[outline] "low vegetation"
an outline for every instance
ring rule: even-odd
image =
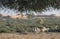
[[[5,32],[10,33],[14,33],[12,32],[16,33],[15,32],[21,33],[28,32],[33,32],[32,28],[29,26],[36,27],[48,27],[50,29],[49,32],[60,32],[60,18],[43,18],[39,19],[41,18],[30,19],[32,18],[28,19],[15,19],[7,18],[3,18],[3,16],[0,16],[0,33],[7,33]],[[56,29],[56,27],[57,27],[57,28]]]

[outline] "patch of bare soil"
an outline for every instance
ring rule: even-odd
[[[34,34],[25,34],[27,35],[13,33],[0,33],[0,39],[60,39],[60,33],[46,33]]]

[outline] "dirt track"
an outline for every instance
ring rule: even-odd
[[[60,33],[50,33],[46,34],[46,33],[34,34],[30,34],[24,35],[20,34],[16,34],[4,33],[0,33],[0,39],[60,39]]]

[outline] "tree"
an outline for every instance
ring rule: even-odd
[[[32,10],[35,11],[40,11],[46,8],[47,7],[51,6],[56,8],[60,8],[60,0],[5,0],[7,1],[2,1],[4,5],[5,7],[5,5],[11,8],[14,8],[19,10],[20,11]],[[17,7],[18,7],[18,8],[17,9]]]

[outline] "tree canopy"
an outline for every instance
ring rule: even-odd
[[[31,10],[36,11],[40,11],[46,8],[47,7],[51,6],[55,8],[60,8],[60,0],[0,0],[2,4],[6,7],[6,6],[10,8],[18,9],[20,11]]]

